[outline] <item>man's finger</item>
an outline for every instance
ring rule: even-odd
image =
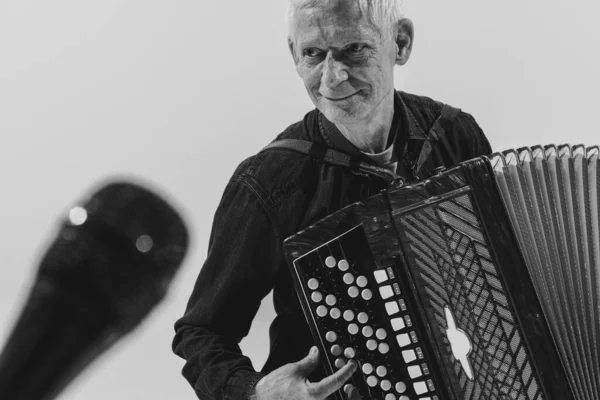
[[[300,372],[302,374],[307,377],[314,370],[318,367],[319,363],[319,356],[317,347],[313,346],[307,356],[299,361],[295,363],[296,366]]]
[[[310,383],[308,388],[310,393],[319,397],[327,397],[342,387],[346,381],[350,378],[357,368],[356,362],[351,361],[333,374],[316,383]]]

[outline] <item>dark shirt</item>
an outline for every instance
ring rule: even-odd
[[[175,324],[176,334],[173,343],[173,351],[186,360],[182,373],[192,386],[199,399],[245,399],[260,378],[284,364],[296,362],[305,357],[314,343],[295,292],[289,268],[285,261],[282,245],[283,240],[344,206],[374,195],[387,187],[388,182],[379,177],[358,175],[349,168],[328,164],[304,154],[285,149],[264,150],[242,162],[231,177],[215,214],[206,261],[201,269],[184,315]],[[425,97],[396,92],[394,118],[391,130],[398,159],[398,173],[406,173],[405,161],[418,152],[429,130],[440,113],[443,104]],[[430,170],[491,153],[491,148],[481,129],[470,114],[461,112],[447,132],[447,140],[435,147],[425,165]],[[371,161],[345,138],[316,108],[298,122],[290,126],[275,139],[302,139],[321,144],[369,162]],[[239,343],[247,335],[262,299],[272,290],[276,315],[270,327],[270,353],[261,372],[255,371],[250,360],[241,353]],[[317,370],[311,377],[312,381],[323,378],[323,370]]]

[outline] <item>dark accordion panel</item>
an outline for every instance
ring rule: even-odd
[[[342,400],[354,386],[364,399],[413,400],[530,400],[600,400],[599,332],[600,249],[598,188],[600,184],[597,148],[547,146],[513,150],[475,159],[416,184],[380,194],[365,201],[348,206],[286,240],[284,245],[302,307],[328,372],[333,373],[352,358],[360,368],[335,397]]]
[[[599,209],[598,189],[600,185],[597,147],[569,146],[558,146],[534,147],[508,151],[492,156],[490,160],[509,216],[532,278],[545,315],[577,399],[600,399],[600,349],[599,270],[600,266]]]

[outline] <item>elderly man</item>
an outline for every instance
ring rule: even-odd
[[[216,212],[206,261],[201,270],[184,316],[175,324],[174,352],[186,360],[183,373],[200,399],[323,399],[340,389],[357,368],[351,361],[331,376],[325,376],[308,326],[304,318],[283,253],[282,240],[346,205],[375,194],[390,185],[381,175],[360,174],[353,167],[362,161],[408,179],[414,179],[418,169],[420,176],[435,169],[491,152],[487,138],[470,115],[427,98],[396,91],[394,87],[394,67],[404,65],[409,59],[413,43],[413,23],[403,17],[398,0],[291,0],[289,18],[289,48],[297,70],[316,108],[277,137],[274,143],[282,143],[282,139],[298,139],[312,143],[312,151],[305,155],[300,149],[268,148],[243,161],[232,176]],[[277,314],[270,328],[270,354],[261,372],[255,371],[250,360],[242,354],[238,344],[247,334],[261,301],[272,290]],[[352,161],[348,166],[333,164],[321,157],[328,148],[346,154]],[[426,141],[434,146],[422,146]],[[442,126],[434,133],[430,130]]]

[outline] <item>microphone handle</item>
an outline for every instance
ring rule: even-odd
[[[114,321],[107,309],[100,303],[46,279],[41,279],[36,282],[0,356],[0,398],[4,400],[52,400],[90,363],[101,353],[118,340],[121,335],[111,321]]]

